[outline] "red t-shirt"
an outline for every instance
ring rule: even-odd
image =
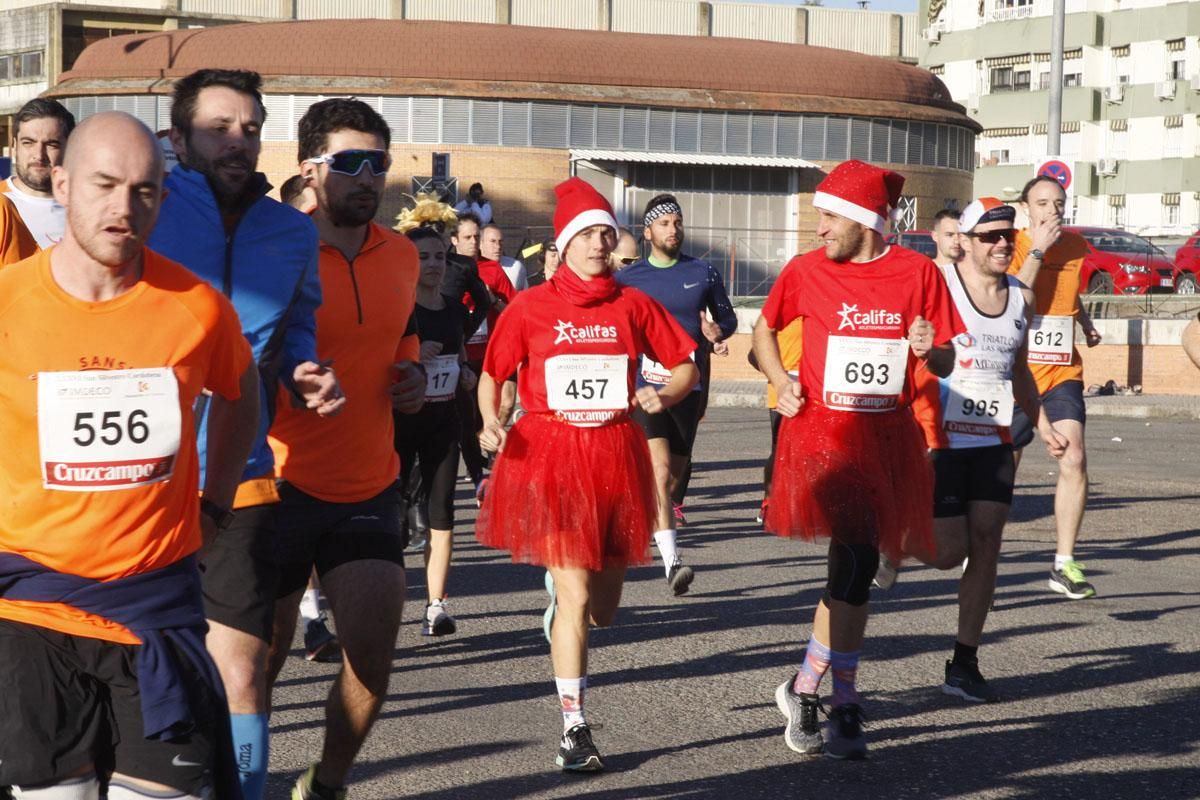
[[[528,412],[559,412],[567,421],[580,425],[600,425],[624,413],[632,402],[639,356],[645,354],[670,368],[687,361],[697,344],[659,304],[639,290],[622,286],[610,299],[588,306],[575,305],[564,298],[552,281],[519,293],[499,319],[486,352],[483,370],[499,382],[504,380],[520,367],[518,382],[522,404]]]
[[[966,330],[955,309],[947,287],[935,264],[928,258],[905,248],[891,247],[876,259],[865,263],[833,262],[820,249],[791,259],[770,292],[761,314],[771,329],[778,331],[797,318],[804,318],[800,382],[805,399],[842,410],[877,412],[908,406],[914,397],[917,360],[907,345],[907,330],[919,314],[935,326],[935,344],[942,345]]]
[[[490,260],[478,260],[478,270],[481,279],[494,296],[502,299],[506,304],[510,304],[517,293],[499,262]],[[501,312],[495,310],[494,304],[488,312],[487,318],[470,338],[466,344],[467,359],[472,362],[478,362],[483,359],[487,348],[490,332],[494,327]],[[468,292],[462,299],[470,310],[474,311],[474,303]]]

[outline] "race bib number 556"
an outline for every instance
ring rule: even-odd
[[[181,419],[177,379],[170,368],[75,372],[43,372],[38,374],[38,410],[39,450],[45,489],[75,491],[110,491],[134,488],[169,479],[173,473],[181,438]]]

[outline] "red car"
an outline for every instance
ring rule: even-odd
[[[1088,244],[1089,253],[1085,258],[1081,273],[1081,293],[1134,295],[1155,292],[1170,292],[1175,289],[1174,266],[1160,249],[1142,237],[1114,228],[1064,226],[1064,230],[1080,234]]]
[[[1200,231],[1190,237],[1187,241],[1176,253],[1174,261],[1174,277],[1176,294],[1197,294],[1197,276],[1200,272]]]

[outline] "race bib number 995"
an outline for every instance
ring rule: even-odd
[[[53,490],[76,491],[109,491],[135,488],[169,479],[173,473],[182,433],[177,379],[170,368],[75,372],[43,372],[38,374],[38,412],[39,448],[44,487]]]

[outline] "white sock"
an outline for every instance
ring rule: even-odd
[[[676,530],[672,529],[666,529],[654,532],[653,537],[662,557],[665,569],[668,575],[671,567],[675,562],[678,557],[676,541]]]
[[[583,676],[578,678],[560,678],[556,676],[555,680],[557,692],[559,696],[563,719],[563,729],[564,733],[576,725],[584,723],[584,696],[586,689],[587,677]]]
[[[1056,553],[1054,561],[1054,570],[1061,570],[1066,563],[1075,560],[1072,554],[1065,555],[1058,553]]]
[[[321,615],[320,610],[319,591],[314,588],[309,588],[304,593],[300,603],[299,610],[302,617],[306,622],[319,619]]]

